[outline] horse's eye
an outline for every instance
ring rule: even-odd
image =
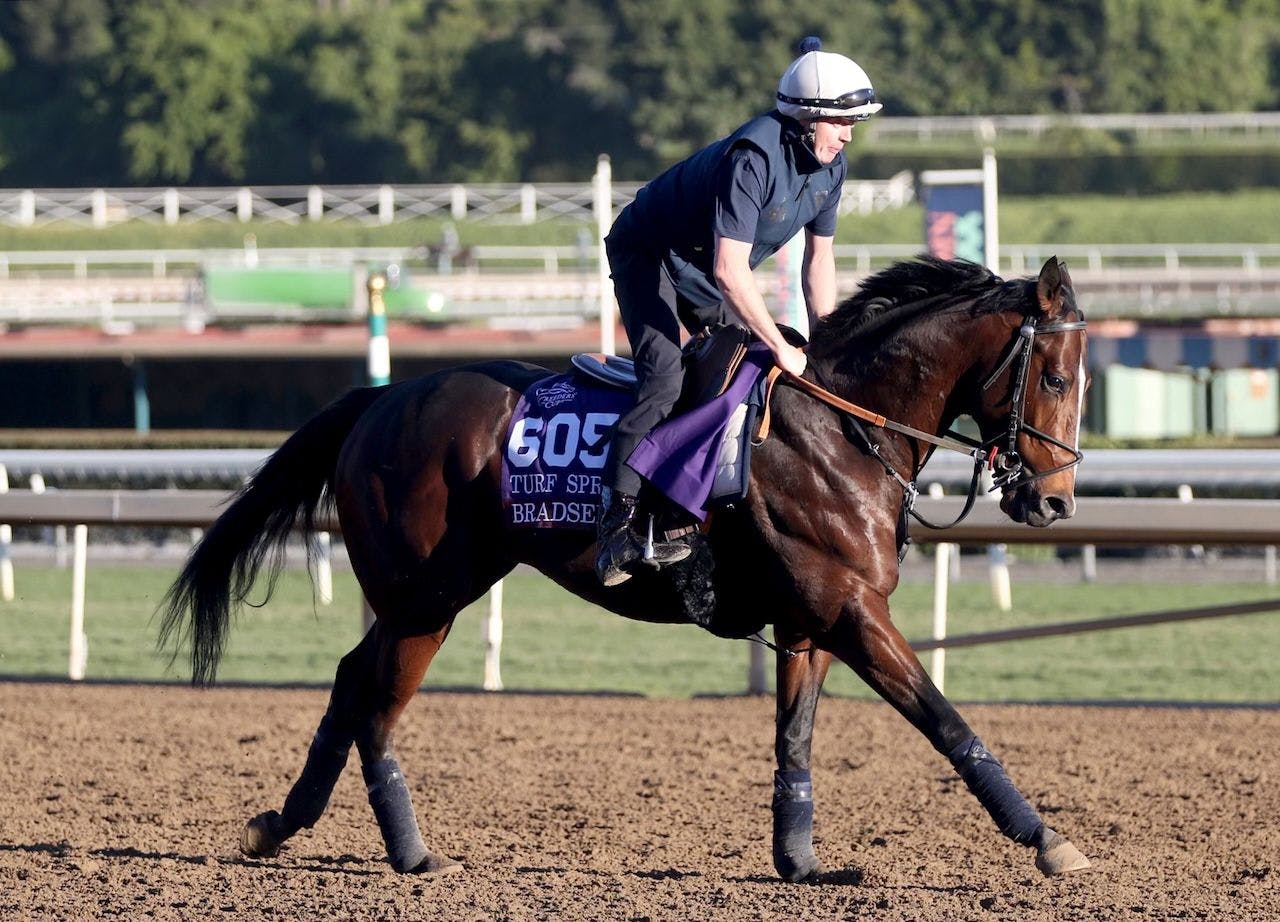
[[[1043,381],[1046,388],[1051,391],[1058,393],[1065,393],[1067,388],[1067,382],[1066,378],[1060,375],[1052,373],[1045,373],[1043,377]]]

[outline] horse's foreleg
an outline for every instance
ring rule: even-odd
[[[854,669],[862,679],[914,725],[952,765],[1006,837],[1037,850],[1036,866],[1047,876],[1088,867],[1088,861],[1070,842],[1049,827],[1010,779],[1002,764],[986,747],[929,678],[909,644],[890,620],[887,599],[868,591],[844,607],[841,617],[820,642]]]
[[[780,649],[807,649],[790,656],[780,650],[777,661],[777,710],[775,743],[776,769],[772,802],[773,824],[773,862],[778,874],[787,881],[798,882],[819,874],[823,869],[813,849],[812,828],[814,807],[810,765],[812,735],[818,698],[831,660],[830,654],[779,630],[774,633]]]

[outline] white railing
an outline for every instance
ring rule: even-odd
[[[1008,521],[994,503],[979,503],[966,522],[945,533],[951,541],[1106,545],[1165,544],[1239,544],[1268,547],[1268,582],[1275,583],[1275,544],[1280,541],[1280,500],[1198,500],[1191,504],[1180,500],[1080,498],[1076,516],[1046,529],[1033,529]],[[206,528],[222,513],[227,496],[222,490],[162,491],[93,490],[50,492],[0,490],[0,521],[22,524],[74,525],[73,592],[71,614],[69,677],[82,680],[86,675],[87,651],[84,629],[88,526],[158,526]],[[1280,610],[1280,599],[1208,609],[1161,612],[1075,623],[1028,627],[955,638],[956,646],[1200,618]],[[485,624],[486,656],[485,688],[501,689],[498,665],[501,637],[500,595],[495,595]],[[959,511],[963,498],[922,497],[917,508],[931,520],[947,520]],[[756,652],[748,669],[748,688],[761,692],[763,657]],[[943,628],[930,639],[913,642],[917,649],[942,649],[950,643]],[[936,540],[939,532],[928,532],[912,522],[911,531],[916,539]],[[339,523],[327,519],[317,525],[336,531]],[[940,670],[936,680],[941,689]]]
[[[433,245],[386,247],[262,247],[250,246],[233,248],[116,250],[0,250],[0,281],[14,280],[120,277],[192,277],[205,267],[279,266],[284,267],[338,267],[394,264],[439,271],[442,247]],[[1074,273],[1147,268],[1170,274],[1221,269],[1253,273],[1280,268],[1280,244],[1238,243],[1206,244],[1005,244],[1000,247],[1001,269],[1011,276],[1034,272],[1051,254],[1065,259]],[[595,272],[597,248],[593,240],[590,245],[503,245],[460,248],[450,253],[449,268],[455,273],[481,273],[506,269],[533,270],[553,274],[563,271]],[[924,244],[837,244],[834,249],[839,269],[863,274],[924,251]]]
[[[367,186],[267,186],[200,188],[0,189],[0,223],[20,228],[62,223],[100,228],[131,221],[172,225],[202,221],[227,223],[257,221],[287,223],[347,221],[378,226],[426,217],[525,225],[556,219],[589,222],[593,217],[594,192],[592,183],[371,185]],[[914,177],[908,171],[886,180],[850,180],[843,189],[841,209],[842,213],[866,213],[902,207],[914,200]],[[633,199],[640,182],[612,183],[609,190],[615,213]]]
[[[599,291],[596,245],[558,246],[479,246],[447,252],[440,247],[299,248],[229,248],[200,250],[0,251],[0,323],[75,324],[199,325],[222,322],[334,320],[359,318],[364,304],[354,301],[338,312],[292,309],[286,305],[208,305],[199,279],[206,267],[376,267],[398,264],[412,285],[440,294],[447,312],[435,318],[453,321],[552,313],[584,321],[595,316]],[[1049,255],[1064,257],[1072,271],[1081,305],[1095,316],[1275,316],[1280,310],[1280,244],[1115,244],[1081,245],[1006,244],[1000,248],[1002,272],[1012,277],[1034,273]],[[840,294],[851,294],[867,274],[922,251],[922,244],[838,244],[835,248]],[[777,294],[778,276],[768,261],[757,273],[766,298]]]
[[[1060,114],[971,116],[879,117],[870,120],[858,129],[871,142],[888,139],[911,139],[921,141],[961,138],[990,143],[1002,138],[1021,138],[1040,139],[1050,132],[1063,129],[1073,129],[1130,134],[1146,139],[1193,139],[1207,137],[1229,137],[1235,139],[1275,139],[1280,137],[1280,112],[1238,112],[1232,113],[1142,114]]]
[[[1233,496],[1273,497],[1280,488],[1280,449],[1090,449],[1077,477],[1077,489],[1082,493],[1128,495],[1189,485],[1198,492],[1225,490]],[[64,485],[107,480],[166,484],[199,481],[239,483],[255,472],[270,455],[273,449],[28,449],[0,448],[0,469],[17,481],[39,474],[51,484]],[[920,482],[941,482],[949,489],[968,487],[973,465],[964,454],[939,452],[928,461],[920,476]]]

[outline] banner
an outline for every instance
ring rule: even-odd
[[[930,254],[943,259],[962,259],[981,264],[985,263],[985,233],[983,203],[983,187],[980,183],[931,186],[924,187],[925,229],[926,243]]]

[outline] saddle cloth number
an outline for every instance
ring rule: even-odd
[[[507,447],[507,461],[516,468],[527,468],[539,461],[547,467],[558,468],[569,467],[576,460],[585,468],[596,470],[603,468],[608,456],[609,442],[606,436],[619,417],[618,413],[600,412],[588,412],[581,419],[577,413],[561,412],[546,420],[530,417],[520,420],[513,426]]]

